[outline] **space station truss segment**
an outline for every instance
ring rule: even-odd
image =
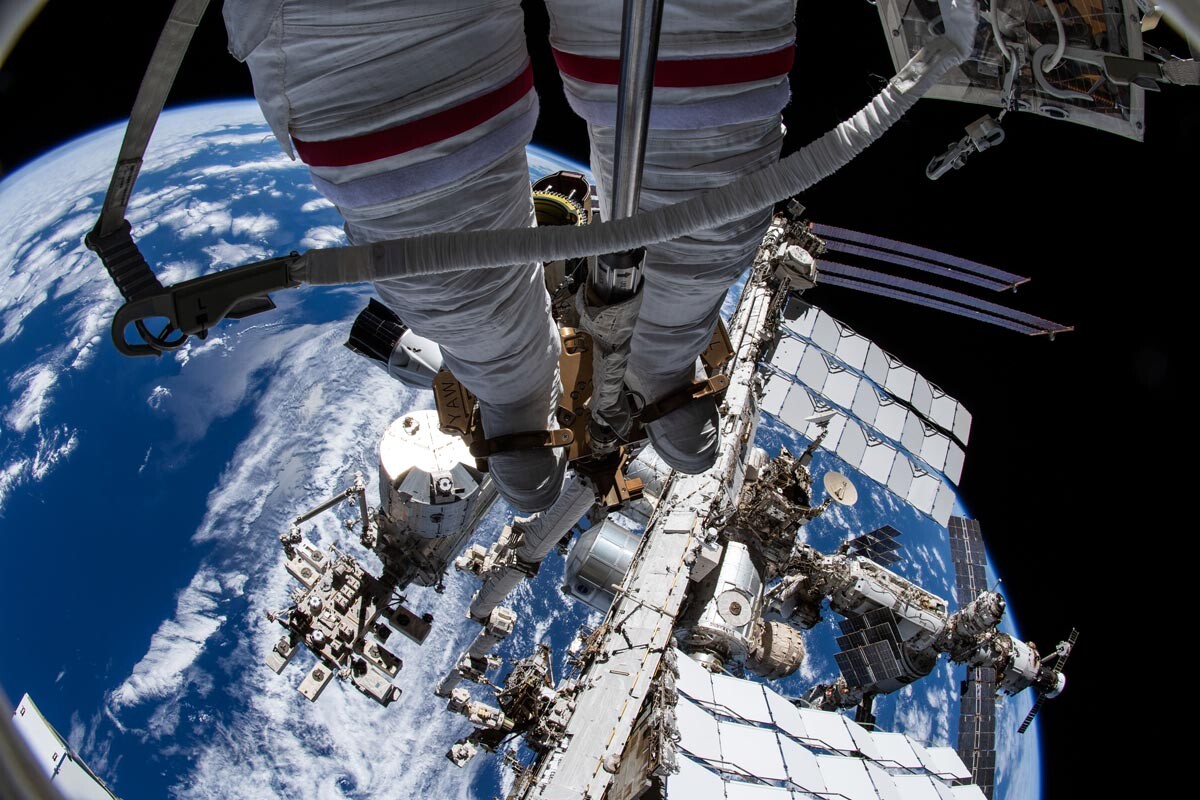
[[[792,300],[785,313],[784,328],[793,335],[817,348],[834,371],[845,372],[866,378],[875,390],[881,410],[875,412],[884,435],[894,439],[901,438],[888,431],[904,431],[904,410],[914,412],[922,421],[956,442],[961,450],[969,441],[971,415],[961,403],[897,358],[824,311],[799,300]],[[771,362],[784,373],[797,375],[802,381],[808,374],[800,372],[805,352],[788,339],[782,339]],[[869,407],[858,408],[853,402],[867,403],[850,376],[835,378],[831,389],[850,402],[841,405],[870,415]],[[804,369],[821,369],[811,356]],[[894,410],[885,410],[890,404],[898,407]],[[853,385],[855,394],[846,394]]]
[[[682,653],[677,653],[679,675],[676,685],[679,696],[676,714],[680,736],[678,773],[667,778],[665,797],[670,798],[772,798],[831,797],[896,799],[983,797],[969,782],[971,773],[951,748],[929,748],[901,734],[873,732],[838,713],[799,707],[765,684],[709,672]]]
[[[957,493],[948,478],[932,470],[928,464],[915,460],[902,448],[881,438],[854,418],[844,413],[835,414],[825,425],[827,432],[822,446],[865,475],[940,524],[945,526],[954,508]],[[823,428],[807,420],[815,414],[838,409],[806,388],[775,374],[768,379],[762,400],[762,410],[810,440],[819,436]]]

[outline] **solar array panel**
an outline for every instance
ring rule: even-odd
[[[831,240],[826,243],[827,252],[843,254],[867,259],[871,259],[957,280],[987,289],[997,291],[1012,288],[1012,284],[1002,282],[921,259],[890,252],[863,244]]]
[[[959,726],[957,751],[981,789],[988,798],[992,797],[995,780],[995,702],[996,684],[994,667],[979,667],[971,670],[969,682],[960,704]]]
[[[890,608],[879,608],[860,616],[844,618],[839,624],[844,634],[836,639],[840,651],[834,657],[848,685],[854,687],[870,687],[888,679],[900,676],[903,672],[899,660],[901,654],[899,633],[894,614]]]
[[[955,516],[950,518],[948,526],[951,555],[955,567],[956,595],[959,606],[964,606],[976,598],[987,585],[985,569],[986,555],[983,544],[981,531],[978,521]]]
[[[823,258],[819,263],[822,275],[833,275],[868,284],[877,284],[910,293],[909,301],[923,306],[925,298],[932,298],[940,302],[937,310],[947,310],[946,304],[978,312],[990,318],[981,320],[1006,327],[1022,326],[1034,334],[1066,332],[1073,328],[1037,316],[952,290],[930,284],[828,260]]]
[[[996,678],[995,669],[991,667],[978,667],[970,670],[967,686],[961,699],[957,751],[987,797],[991,799],[994,786],[995,760],[995,708]],[[980,525],[976,520],[955,516],[950,518],[948,526],[951,553],[955,571],[957,601],[960,607],[974,600],[987,585],[985,569],[986,558]]]
[[[856,555],[865,557],[883,566],[887,567],[900,561],[902,557],[899,553],[901,546],[896,539],[901,533],[891,526],[887,525],[878,529],[863,534],[848,541],[847,546],[849,555]]]
[[[823,427],[827,433],[821,445],[870,479],[882,485],[904,502],[943,525],[947,523],[955,505],[956,493],[952,483],[924,462],[915,459],[899,446],[884,439],[849,414],[836,412]],[[775,374],[769,377],[761,403],[761,410],[780,420],[783,424],[811,440],[822,432],[822,427],[808,421],[813,414],[837,409],[806,387]]]
[[[824,311],[795,298],[787,305],[784,324],[787,332],[802,340],[813,344],[841,369],[867,378],[877,391],[878,396],[887,398],[899,407],[915,412],[927,425],[942,432],[964,447],[969,441],[971,415],[958,401],[897,358]],[[780,341],[779,349],[787,350],[788,341]]]
[[[823,238],[857,243],[875,250],[903,254],[919,259],[928,264],[939,266],[943,270],[990,278],[1000,289],[1010,289],[1027,282],[1027,278],[974,261],[933,250],[909,243],[829,225],[814,224],[813,231]]]

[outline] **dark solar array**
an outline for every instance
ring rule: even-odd
[[[992,798],[995,779],[995,706],[996,680],[995,669],[991,667],[977,667],[969,671],[968,682],[960,703],[958,740],[956,750],[986,797]],[[957,600],[960,607],[974,600],[987,585],[985,570],[986,557],[980,526],[976,520],[953,516],[948,523],[950,547],[955,570]]]
[[[898,562],[903,558],[898,552],[902,546],[894,540],[902,534],[892,526],[888,525],[854,538],[847,542],[848,554],[865,557],[881,565],[886,567]]]
[[[872,686],[888,679],[900,676],[903,672],[899,661],[900,653],[900,639],[895,617],[890,608],[879,608],[871,611],[864,615],[845,618],[838,623],[844,634],[836,639],[840,651],[835,655],[835,659],[848,685],[856,688]]]

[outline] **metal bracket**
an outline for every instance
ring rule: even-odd
[[[301,256],[294,252],[288,256],[271,259],[193,279],[126,302],[113,317],[111,334],[115,347],[127,356],[158,356],[167,350],[178,348],[191,334],[204,338],[209,330],[225,318],[240,319],[276,308],[268,293],[301,285],[290,276],[290,268]],[[164,317],[168,323],[159,335],[151,335],[145,325],[145,321]],[[132,343],[125,336],[125,328],[131,324],[136,325],[144,343]],[[179,339],[167,341],[167,337],[177,332],[182,335]]]
[[[574,440],[574,433],[569,429],[556,429],[508,434],[472,442],[469,449],[472,456],[478,459],[485,459],[493,455],[514,450],[542,448],[570,447]]]
[[[654,421],[694,401],[713,395],[719,395],[728,388],[729,382],[726,376],[717,374],[702,381],[698,381],[672,392],[655,402],[647,403],[635,417],[643,425]]]

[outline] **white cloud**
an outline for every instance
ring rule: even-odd
[[[108,709],[118,720],[123,711],[150,701],[176,698],[187,685],[191,668],[210,638],[227,619],[217,611],[221,592],[221,584],[210,570],[201,570],[179,596],[174,617],[163,622],[151,639],[147,652],[134,667],[131,673],[107,698]]]
[[[157,410],[161,409],[163,405],[172,395],[171,390],[164,386],[159,385],[154,387],[151,393],[147,398],[147,404],[153,409]]]
[[[303,204],[300,208],[301,212],[309,213],[334,208],[334,204],[325,197],[317,197]]]
[[[49,405],[51,393],[58,381],[57,370],[52,366],[39,365],[22,371],[13,377],[9,383],[11,389],[21,391],[20,398],[6,411],[5,418],[11,427],[20,433],[24,433],[41,421],[42,415]]]
[[[261,213],[256,215],[246,215],[235,217],[232,221],[232,235],[239,236],[262,237],[277,230],[279,226],[278,220],[268,214]]]
[[[302,238],[300,245],[302,249],[315,249],[338,245],[343,245],[347,243],[344,232],[341,227],[330,225],[323,225],[309,229]]]
[[[218,268],[238,266],[265,259],[271,255],[270,251],[258,245],[242,243],[232,244],[222,239],[217,244],[204,247],[203,252],[210,257],[210,267]]]

